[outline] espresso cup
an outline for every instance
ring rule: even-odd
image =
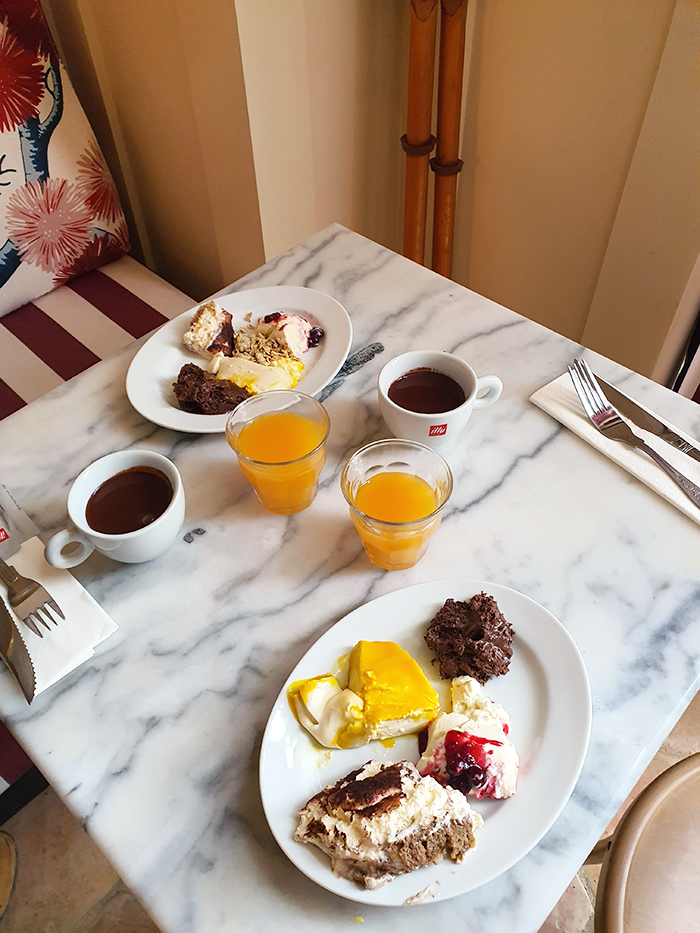
[[[394,436],[419,442],[441,453],[449,452],[456,444],[474,410],[493,404],[500,397],[503,387],[501,380],[493,375],[478,377],[472,368],[461,358],[443,351],[410,351],[392,359],[382,369],[378,378],[378,394],[380,410],[386,425]],[[456,382],[464,394],[464,401],[450,410],[426,413],[407,409],[398,404],[389,397],[389,390],[398,379],[415,370],[428,370],[443,374]]]
[[[95,550],[120,562],[137,563],[148,561],[162,555],[176,540],[184,522],[185,500],[183,485],[179,472],[172,462],[160,454],[145,450],[127,450],[116,452],[98,459],[81,472],[72,485],[67,502],[68,513],[72,526],[54,535],[45,546],[45,559],[56,568],[68,569],[81,563]],[[118,533],[106,533],[90,526],[88,516],[91,497],[108,481],[133,472],[144,472],[165,477],[172,490],[171,498],[164,510],[152,518],[144,512],[142,520],[149,522],[135,529]],[[128,513],[130,503],[128,487],[121,492],[113,491],[114,496],[124,495],[124,514]],[[164,490],[158,490],[164,497],[158,506],[158,510],[168,500]]]

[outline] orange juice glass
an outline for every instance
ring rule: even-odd
[[[430,539],[440,524],[442,510],[451,495],[453,482],[449,466],[439,454],[420,443],[399,439],[389,439],[375,442],[360,449],[346,463],[341,476],[341,489],[350,509],[350,515],[371,561],[385,570],[402,570],[414,566],[426,552]]]
[[[307,508],[316,496],[319,478],[325,461],[325,448],[330,422],[327,412],[321,404],[310,396],[294,390],[279,390],[266,392],[249,398],[235,409],[227,418],[226,433],[228,442],[237,455],[240,468],[252,486],[261,504],[270,511],[279,514],[292,514]]]

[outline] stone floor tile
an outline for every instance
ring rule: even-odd
[[[70,933],[128,933],[160,933],[159,928],[154,924],[141,905],[121,881],[120,881],[109,894],[98,903],[71,929]]]
[[[7,909],[0,923],[0,933],[26,933],[31,930],[46,933],[67,933],[86,911],[105,896],[119,880],[114,870],[75,818],[52,789],[48,788],[4,824],[3,828],[14,838],[18,852],[15,886]]]
[[[539,933],[582,933],[593,913],[592,903],[584,885],[576,875],[540,929]]]

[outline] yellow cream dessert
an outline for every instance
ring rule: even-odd
[[[277,359],[265,365],[241,356],[226,357],[217,353],[211,360],[207,369],[221,379],[229,380],[239,387],[247,389],[251,394],[256,394],[274,389],[291,389],[297,384],[304,367],[299,360],[288,358]]]
[[[348,684],[345,690],[331,673],[292,683],[288,689],[289,703],[300,724],[323,745],[330,748],[347,748],[361,746],[375,739],[388,739],[418,731],[439,714],[439,699],[420,667],[408,653],[394,642],[359,641],[349,655]]]

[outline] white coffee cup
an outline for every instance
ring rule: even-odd
[[[392,359],[382,369],[378,378],[378,393],[380,410],[386,424],[394,436],[416,441],[443,453],[454,447],[473,411],[492,404],[500,397],[503,387],[501,380],[493,375],[478,377],[472,368],[458,356],[442,351],[410,351]],[[442,373],[456,381],[464,391],[465,401],[453,410],[437,413],[424,413],[412,411],[400,406],[390,399],[388,393],[391,386],[398,378],[416,369],[428,369]]]
[[[158,453],[146,450],[126,450],[116,452],[98,459],[81,472],[72,485],[67,502],[68,514],[73,526],[55,534],[47,543],[45,549],[46,560],[55,567],[66,569],[80,564],[95,550],[120,562],[137,563],[148,561],[162,555],[176,540],[184,522],[185,500],[183,485],[179,472],[170,460]],[[108,534],[96,531],[87,523],[86,510],[90,497],[104,482],[122,472],[140,466],[158,470],[167,477],[172,487],[172,498],[164,512],[151,523],[130,532],[118,534]],[[75,546],[67,553],[62,553],[69,544]]]

